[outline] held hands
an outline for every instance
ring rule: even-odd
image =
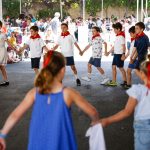
[[[127,58],[126,57],[124,53],[121,58],[122,62],[123,61]]]
[[[106,126],[110,125],[109,120],[106,118],[104,118],[100,120],[100,124],[101,123],[103,127],[108,127]]]
[[[130,64],[133,64],[134,63],[134,59],[132,58],[130,58]]]
[[[6,150],[6,143],[4,139],[2,138],[0,138],[0,150]]]

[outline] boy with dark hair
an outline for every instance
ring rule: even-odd
[[[72,70],[74,74],[76,81],[77,86],[81,86],[81,82],[78,76],[77,70],[75,66],[74,59],[74,45],[76,46],[79,51],[79,52],[81,56],[81,52],[82,52],[80,48],[74,38],[70,33],[68,30],[68,24],[64,23],[61,24],[61,29],[62,31],[61,36],[59,36],[56,46],[52,49],[55,50],[60,46],[61,48],[61,52],[64,56],[66,59],[66,65],[71,67]]]
[[[117,66],[121,72],[122,76],[123,82],[121,85],[121,86],[125,86],[127,84],[126,73],[124,67],[125,54],[126,50],[125,41],[125,34],[122,30],[122,26],[121,23],[117,22],[119,23],[113,24],[114,31],[116,35],[116,39],[114,45],[110,51],[106,53],[107,57],[110,53],[114,52],[114,56],[112,64],[112,81],[106,84],[109,86],[117,86],[116,78],[117,74],[117,68],[116,70]]]
[[[42,54],[43,49],[46,49],[44,50],[48,51],[48,47],[47,49],[46,45],[38,33],[39,30],[37,26],[32,26],[30,29],[31,36],[30,37],[27,41],[25,45],[23,46],[25,47],[20,48],[20,51],[22,51],[28,48],[28,47],[30,48],[31,58],[31,66],[33,70],[34,68],[35,74],[38,74],[39,73],[40,61]]]
[[[129,33],[131,38],[131,44],[129,50],[128,48],[128,52],[126,56],[125,55],[126,59],[129,55],[131,58],[134,48],[134,46],[136,37],[135,26],[133,26],[129,29]],[[129,63],[127,71],[127,85],[124,87],[127,88],[127,89],[131,87],[132,75],[133,74],[131,74],[133,69],[135,69],[135,65],[136,66],[138,62],[137,59],[132,63],[133,64]]]
[[[136,73],[139,77],[139,72],[140,64],[145,60],[148,53],[148,49],[150,46],[149,40],[148,36],[144,33],[145,27],[144,23],[142,22],[140,22],[136,23],[135,27],[135,31],[137,35],[136,34],[136,39],[134,45],[134,50],[131,57],[130,62],[132,65],[137,58],[137,62],[135,67],[136,71]]]
[[[84,77],[82,77],[82,79],[89,82],[90,81],[91,81],[92,66],[96,67],[99,72],[101,75],[103,80],[102,80],[101,84],[106,84],[109,80],[109,78],[107,78],[104,71],[101,66],[102,50],[102,44],[106,45],[105,46],[105,54],[107,51],[107,43],[101,38],[100,33],[100,28],[95,26],[95,27],[92,28],[92,32],[93,36],[91,41],[85,48],[82,52],[83,55],[85,51],[87,51],[92,45],[92,56],[89,61],[88,64],[88,75]]]

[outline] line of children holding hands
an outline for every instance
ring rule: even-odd
[[[74,103],[90,117],[92,121],[92,125],[100,122],[104,127],[112,123],[117,122],[129,116],[134,112],[135,146],[135,150],[149,150],[150,148],[150,93],[150,58],[144,61],[140,67],[140,63],[135,63],[138,73],[139,77],[143,80],[144,84],[133,85],[127,92],[129,99],[125,109],[114,115],[110,117],[99,120],[99,116],[95,108],[88,103],[78,92],[68,87],[64,87],[61,81],[64,79],[66,62],[64,57],[61,53],[54,51],[48,51],[44,59],[44,65],[42,69],[37,76],[35,80],[35,88],[31,89],[27,94],[24,99],[18,107],[11,113],[3,127],[0,132],[0,150],[5,150],[6,146],[5,139],[7,135],[27,110],[33,105],[32,119],[30,125],[29,139],[28,150],[39,150],[43,149],[48,150],[48,149],[59,150],[77,150],[77,145],[72,121],[71,112],[71,105]],[[119,60],[124,61],[126,55],[122,54],[118,54],[121,50],[117,51],[114,45],[114,51],[116,55],[114,55],[113,66],[114,75],[116,75],[114,70],[116,66],[122,68],[122,64],[124,63]],[[134,64],[137,57],[139,62],[147,56],[139,55],[141,52],[138,47],[139,43],[137,43],[136,51],[135,50],[130,64]],[[123,51],[124,49],[124,43],[122,38],[125,34],[117,32],[118,36],[123,36],[119,39]],[[91,64],[96,64],[100,62],[100,60],[91,58],[90,60]],[[117,81],[112,81],[108,84],[113,85]],[[99,34],[92,37],[94,38],[99,38]],[[146,38],[146,36],[141,36],[139,38]],[[83,52],[87,50],[89,46],[87,46]],[[124,76],[123,69],[120,70]],[[102,70],[99,70],[103,76]],[[110,52],[105,51],[108,55]],[[117,25],[113,27],[117,29]],[[94,57],[96,52],[93,52]],[[80,52],[82,56],[82,52],[80,51]]]
[[[77,146],[74,129],[72,121],[71,112],[71,107],[73,103],[87,114],[91,119],[93,125],[100,123],[105,127],[113,123],[117,122],[126,118],[134,113],[134,132],[135,150],[150,150],[150,85],[150,57],[141,64],[140,71],[140,78],[145,83],[143,84],[134,85],[126,92],[129,96],[128,102],[123,110],[116,114],[112,116],[99,120],[99,115],[95,108],[88,103],[86,99],[81,96],[77,91],[68,87],[64,87],[61,81],[64,79],[65,73],[65,60],[64,56],[60,53],[56,51],[49,51],[46,55],[44,60],[44,64],[42,69],[35,79],[35,87],[29,91],[26,95],[24,99],[10,115],[6,121],[3,127],[0,132],[0,150],[5,150],[6,146],[5,139],[10,131],[15,125],[29,109],[32,105],[33,107],[32,115],[30,125],[28,146],[28,150],[42,150],[40,149],[49,150],[49,149],[56,150],[77,150]]]

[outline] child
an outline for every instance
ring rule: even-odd
[[[73,37],[69,32],[68,29],[68,25],[66,23],[62,23],[61,26],[61,28],[62,32],[60,38],[59,36],[56,46],[52,49],[55,50],[60,46],[61,47],[61,51],[64,56],[65,56],[66,61],[66,65],[71,67],[72,70],[74,74],[76,80],[77,86],[81,86],[81,81],[80,81],[78,76],[77,74],[77,70],[75,66],[74,59],[74,45],[76,46],[80,53],[81,55],[81,50],[80,48]]]
[[[129,30],[129,31],[131,38],[131,44],[127,54],[125,57],[127,58],[129,55],[131,58],[132,54],[132,53],[134,49],[134,45],[136,37],[135,28],[135,26],[132,26]],[[134,62],[135,63],[130,64],[132,63],[129,63],[127,71],[127,85],[124,87],[127,88],[127,89],[131,87],[132,73],[131,75],[133,68],[134,70],[137,63],[138,63],[136,59]]]
[[[139,77],[140,72],[139,74],[139,67],[141,63],[145,60],[146,56],[148,53],[148,49],[150,46],[149,39],[147,35],[145,35],[144,30],[145,30],[145,26],[143,22],[140,22],[136,23],[135,27],[135,31],[137,35],[134,46],[134,50],[131,57],[130,63],[132,64],[136,59],[138,60],[135,67],[136,71],[136,73]]]
[[[112,65],[112,81],[111,81],[106,85],[111,86],[117,86],[116,78],[117,74],[116,66],[117,67],[118,67],[121,72],[122,76],[123,82],[121,85],[121,86],[125,86],[127,84],[126,73],[124,67],[125,54],[126,50],[125,43],[125,34],[122,30],[122,26],[121,23],[117,22],[119,23],[113,24],[114,31],[116,35],[116,39],[114,45],[110,51],[106,54],[107,56],[112,52],[114,52],[114,55]]]
[[[92,28],[92,33],[93,35],[92,40],[89,44],[89,45],[86,46],[82,53],[82,54],[90,48],[91,45],[92,47],[92,56],[89,61],[88,66],[88,76],[86,77],[82,77],[82,79],[89,82],[91,80],[92,66],[92,65],[95,66],[102,76],[103,80],[101,83],[102,84],[104,84],[108,82],[109,80],[109,78],[107,78],[104,71],[101,67],[102,50],[102,44],[106,45],[105,46],[105,52],[107,52],[107,43],[103,41],[103,40],[100,36],[100,28],[95,26],[95,27]]]
[[[150,150],[150,57],[149,60],[142,63],[141,67],[140,76],[144,83],[144,85],[140,84],[136,85],[134,85],[128,90],[127,91],[128,96],[129,94],[129,98],[126,106],[125,109],[114,115],[107,118],[102,119],[101,122],[103,126],[106,126],[111,124],[122,120],[128,117],[134,112],[134,132],[135,150]],[[135,113],[134,111],[135,109]]]
[[[92,120],[92,124],[95,124],[98,120],[98,114],[95,108],[88,103],[78,92],[70,88],[63,86],[61,82],[63,80],[65,73],[65,60],[64,56],[60,53],[56,51],[49,51],[45,57],[44,64],[43,68],[35,80],[35,84],[36,88],[31,89],[27,94],[25,98],[22,103],[18,106],[8,118],[5,124],[0,133],[0,144],[4,150],[6,146],[5,143],[5,137],[26,112],[33,104],[32,120],[31,118],[29,139],[28,150],[77,150],[77,146],[75,136],[72,119],[71,114],[71,107],[73,103],[75,104],[88,115]]]
[[[7,34],[2,33],[2,28],[3,24],[0,20],[0,69],[2,73],[3,78],[3,82],[0,83],[0,86],[8,86],[9,84],[8,78],[5,66],[7,65],[7,58],[8,58],[7,54],[7,50],[5,46],[5,42],[7,42],[8,45],[11,45],[11,43],[9,43],[7,38],[6,35]]]
[[[31,60],[31,66],[33,70],[34,68],[35,74],[37,74],[39,73],[39,70],[38,70],[40,66],[40,60],[42,55],[42,51],[44,48],[47,52],[48,50],[44,42],[38,33],[39,30],[37,26],[32,26],[30,29],[31,35],[29,40],[27,40],[25,45],[21,48],[20,47],[20,51],[23,51],[29,47],[30,48]]]

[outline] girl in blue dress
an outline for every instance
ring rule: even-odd
[[[99,120],[98,114],[95,108],[88,103],[78,92],[70,88],[63,86],[61,81],[63,80],[65,73],[65,60],[62,54],[58,52],[54,51],[49,51],[46,55],[44,61],[44,67],[38,75],[35,80],[35,87],[28,92],[26,96],[22,102],[11,114],[8,118],[5,124],[0,133],[0,144],[3,150],[4,150],[6,146],[5,141],[6,136],[15,125],[18,121],[33,104],[33,109],[31,121],[30,126],[29,139],[28,150],[77,150],[77,145],[73,126],[71,114],[71,105],[74,103],[88,115],[92,120],[93,125]]]

